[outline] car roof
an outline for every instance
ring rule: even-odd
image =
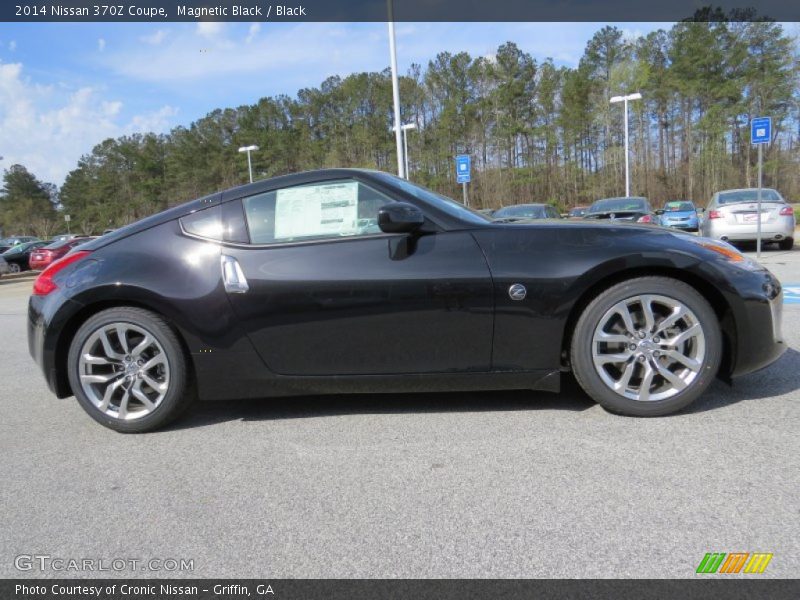
[[[715,193],[720,194],[731,192],[752,191],[756,191],[760,188],[756,188],[750,187],[752,188],[740,188],[721,190]],[[773,191],[778,192],[773,188],[762,187],[761,190],[764,191]]]

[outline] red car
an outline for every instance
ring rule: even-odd
[[[64,256],[73,248],[96,238],[95,237],[83,236],[60,242],[56,242],[38,249],[31,253],[29,260],[29,265],[31,269],[38,270],[44,269],[52,263]]]

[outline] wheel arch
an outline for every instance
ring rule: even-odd
[[[191,353],[183,333],[173,322],[169,317],[146,301],[123,299],[104,299],[85,305],[67,320],[61,330],[55,344],[54,359],[56,394],[58,398],[63,398],[73,395],[67,372],[67,361],[71,342],[79,328],[90,318],[101,311],[113,308],[123,308],[127,307],[138,308],[151,312],[163,318],[175,334],[186,357],[186,361],[190,383],[194,384],[196,376]]]
[[[710,282],[692,271],[675,267],[664,266],[648,267],[640,266],[623,270],[603,277],[593,283],[581,294],[573,305],[566,320],[562,338],[561,355],[561,367],[569,369],[569,351],[576,324],[580,316],[591,301],[605,290],[619,283],[635,278],[659,276],[675,279],[689,285],[699,293],[708,301],[718,318],[722,335],[723,348],[722,360],[718,375],[729,382],[732,367],[735,363],[736,329],[731,306],[723,294]]]

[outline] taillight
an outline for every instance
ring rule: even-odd
[[[50,264],[36,279],[33,286],[33,294],[39,296],[43,296],[47,295],[59,287],[53,281],[53,277],[59,272],[71,264],[89,255],[91,251],[77,251]]]
[[[636,221],[639,223],[650,223],[653,221],[652,220],[651,216],[646,214],[641,217]]]
[[[723,214],[719,211],[715,210],[710,210],[708,213],[708,218],[711,219],[723,218]]]
[[[790,216],[794,214],[793,208],[791,206],[787,206],[783,208],[782,208],[779,213],[782,216]]]

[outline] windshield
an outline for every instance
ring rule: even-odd
[[[572,216],[581,216],[585,214],[587,209],[583,208],[574,208],[570,211],[569,215]]]
[[[6,255],[11,255],[24,252],[32,244],[28,243],[20,244],[13,247],[9,249],[2,254]]]
[[[664,209],[666,212],[691,211],[695,210],[694,206],[691,202],[687,201],[673,201],[665,203]]]
[[[758,189],[746,189],[719,193],[718,200],[718,205],[749,202],[758,202]],[[765,202],[783,202],[782,198],[778,192],[772,189],[761,189],[761,200]]]
[[[496,211],[492,216],[497,219],[502,218],[526,218],[541,219],[546,218],[544,206],[540,205],[516,205],[502,208]]]
[[[609,198],[598,200],[592,205],[588,211],[589,213],[606,212],[646,211],[644,198]]]
[[[475,223],[479,223],[483,224],[491,220],[491,218],[474,210],[466,207],[462,204],[419,185],[389,174],[376,172],[374,174],[392,184],[396,185],[409,194],[432,205],[436,208],[453,216]]]

